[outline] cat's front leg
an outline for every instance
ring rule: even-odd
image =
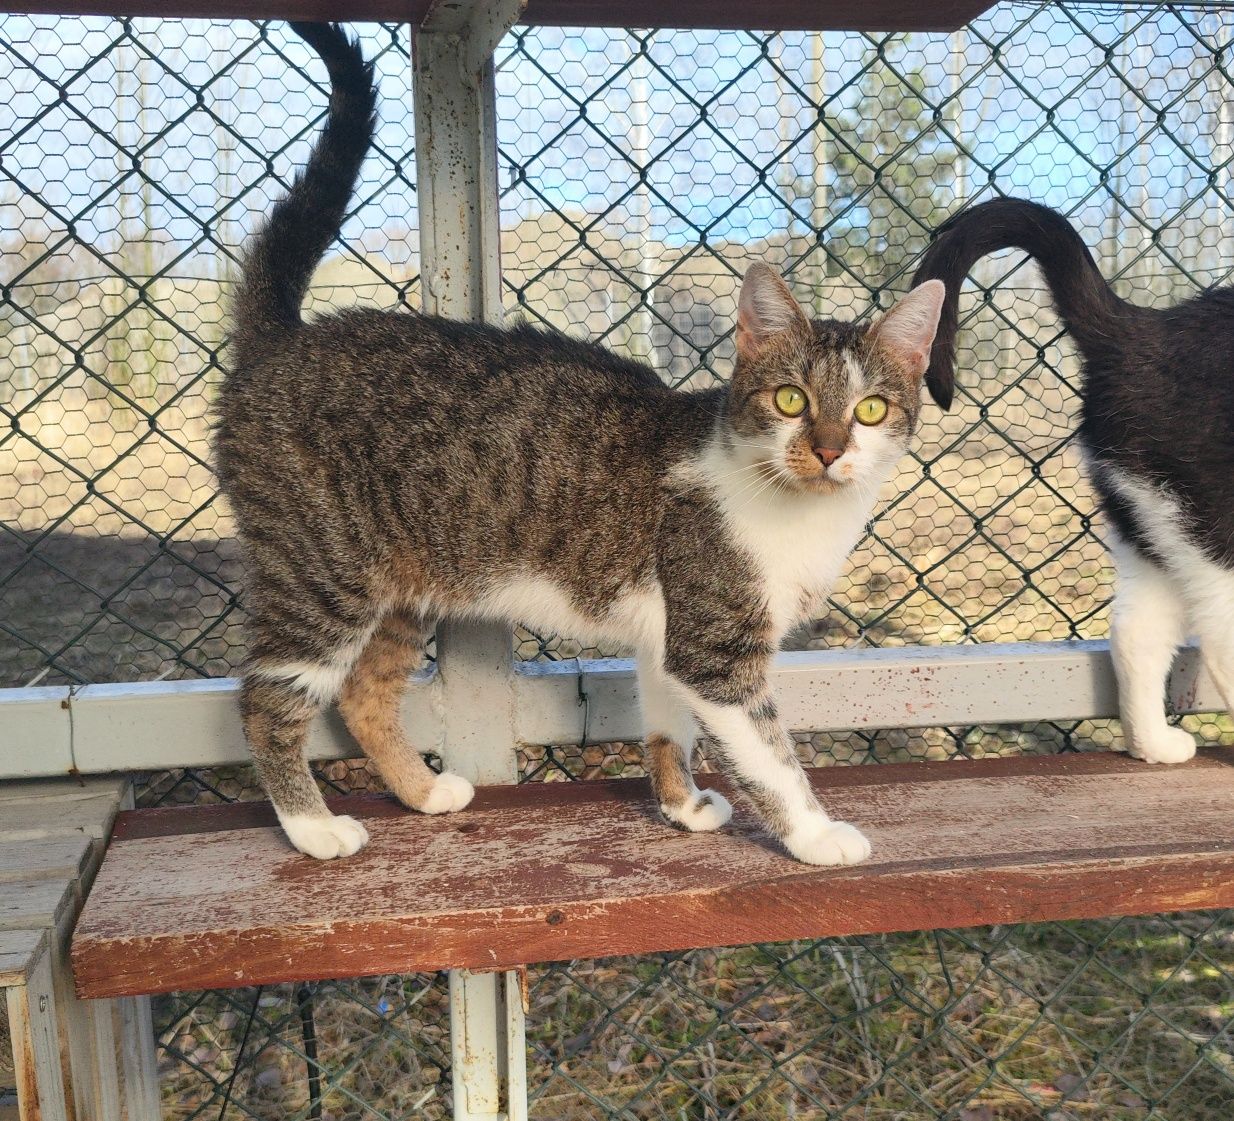
[[[724,523],[706,493],[682,493],[663,516],[656,565],[666,609],[661,667],[667,687],[715,740],[712,756],[735,786],[751,801],[768,829],[798,859],[812,864],[839,865],[858,863],[870,854],[870,844],[854,826],[830,819],[816,798],[773,704],[767,676],[780,638],[768,608],[765,581],[744,551],[734,547],[725,535]]]
[[[723,771],[753,804],[766,827],[796,859],[810,864],[843,865],[858,863],[870,855],[870,844],[861,832],[848,823],[831,820],[816,798],[795,752],[793,741],[781,725],[765,682],[747,690],[733,685],[745,675],[735,671],[718,690],[712,673],[705,680],[687,672],[683,675],[663,674],[666,688],[686,704],[715,741],[711,750]]]
[[[695,784],[690,766],[698,727],[688,706],[674,694],[667,678],[647,655],[638,659],[639,697],[644,719],[645,737],[645,763],[660,810],[670,823],[688,831],[711,831],[720,828],[730,820],[732,809],[726,798],[714,791],[700,792]]]
[[[814,794],[794,749],[793,741],[783,727],[768,692],[764,689],[742,703],[715,703],[695,692],[689,697],[696,716],[712,736],[723,769],[751,801],[768,828],[794,857],[806,863],[825,865],[849,865],[865,860],[872,850],[866,837],[851,824],[830,819]]]

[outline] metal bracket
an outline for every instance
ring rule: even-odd
[[[483,974],[457,969],[449,974],[452,1051],[452,1071],[455,1121],[528,1121],[526,1066],[525,1013],[521,973],[514,971],[498,974]]]
[[[460,66],[465,76],[472,78],[476,89],[480,88],[483,74],[502,38],[518,20],[526,6],[527,0],[499,0],[489,3],[460,0],[433,0],[421,21],[419,31],[451,37],[456,41]]]
[[[470,1],[436,0],[413,35],[413,91],[415,102],[417,177],[421,224],[421,258],[425,311],[478,322],[501,320],[494,49],[522,12],[525,0]]]

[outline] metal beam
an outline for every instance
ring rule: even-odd
[[[1015,724],[1117,717],[1117,689],[1107,642],[1083,641],[781,653],[770,677],[788,726],[807,731]],[[237,679],[202,681],[0,690],[0,779],[64,774],[74,761],[82,772],[241,764],[250,761],[237,716]],[[623,659],[517,664],[501,704],[512,703],[515,744],[578,743],[585,728],[591,742],[641,739],[633,662]],[[437,744],[448,694],[431,670],[415,675],[403,706],[403,723],[411,741],[426,750]],[[1194,647],[1181,652],[1168,683],[1168,702],[1175,713],[1222,712],[1223,704]],[[333,715],[314,727],[308,754],[315,759],[356,757],[360,750]],[[476,757],[472,774],[481,775],[492,765],[495,781],[506,779],[513,764],[504,747],[500,761]],[[484,707],[461,699],[473,711],[456,719],[483,718]],[[488,740],[505,744],[504,734],[489,729]],[[466,677],[458,688],[466,695]]]
[[[1107,641],[1093,641],[789,652],[778,655],[771,676],[779,710],[790,728],[807,732],[1033,723],[1044,720],[1075,720],[1117,717],[1117,686]],[[585,716],[589,741],[641,739],[633,662],[613,659],[576,662],[531,663],[520,666],[516,682],[519,739],[528,745],[579,742]],[[1221,711],[1224,704],[1194,648],[1182,650],[1168,684],[1169,705],[1177,713]]]
[[[737,4],[718,4],[711,0],[528,0],[521,24],[587,27],[664,27],[744,30],[754,23],[761,30],[953,31],[992,6],[992,0],[832,0],[762,0],[757,9]],[[435,5],[426,0],[165,0],[0,0],[0,12],[75,15],[150,16],[167,18],[278,19],[419,22]]]
[[[0,778],[25,778],[68,773],[73,767],[73,732],[70,705],[71,690],[67,687],[35,687],[0,690]]]
[[[420,232],[422,299],[424,311],[473,322],[499,323],[502,318],[494,49],[523,11],[525,0],[433,0],[412,38],[413,77]],[[430,689],[440,716],[440,752],[445,767],[475,782],[517,782],[517,741],[512,634],[508,626],[445,623],[437,631],[437,675]],[[526,1114],[525,1041],[521,1011],[508,1007],[509,977],[453,970],[449,976],[454,1121],[508,1121]]]
[[[434,0],[412,40],[423,299],[425,311],[467,321],[497,323],[502,317],[494,62],[492,52],[523,10],[523,1]],[[439,748],[446,766],[474,781],[499,782],[517,779],[512,637],[509,628],[448,623],[437,634],[438,700],[444,728]]]
[[[427,312],[475,322],[499,322],[502,317],[495,87],[493,50],[524,9],[525,0],[496,0],[490,4],[472,0],[434,0],[412,40],[413,84],[416,131],[417,189],[420,213],[420,249],[424,307]]]

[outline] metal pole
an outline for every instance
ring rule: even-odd
[[[639,41],[631,71],[629,88],[631,133],[630,138],[631,154],[638,167],[639,182],[631,199],[631,228],[635,238],[633,249],[635,256],[634,272],[638,305],[631,321],[630,353],[654,364],[655,283],[660,269],[652,220],[652,199],[649,182],[652,143],[650,93],[650,64],[643,43]]]
[[[425,311],[476,322],[498,322],[502,319],[496,130],[494,49],[521,13],[524,0],[436,0],[413,35],[412,47],[423,298]],[[446,767],[476,782],[514,782],[517,777],[512,637],[506,627],[446,624],[437,633],[438,696],[441,720],[439,749]],[[450,988],[454,1114],[456,1121],[514,1121],[526,1115],[525,1046],[521,1002],[509,1009],[510,978],[452,970]]]

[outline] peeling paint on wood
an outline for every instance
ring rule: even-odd
[[[823,936],[1234,906],[1234,752],[1217,750],[1179,768],[1161,769],[1108,753],[819,770],[811,778],[831,811],[865,829],[875,848],[869,864],[849,869],[817,869],[795,863],[762,835],[748,812],[719,834],[685,834],[661,824],[643,780],[482,789],[467,812],[439,817],[416,816],[381,798],[342,799],[340,807],[366,820],[373,842],[347,862],[317,863],[292,851],[261,804],[125,813],[75,935],[73,957],[79,993],[96,997],[453,968],[508,969],[533,962]]]

